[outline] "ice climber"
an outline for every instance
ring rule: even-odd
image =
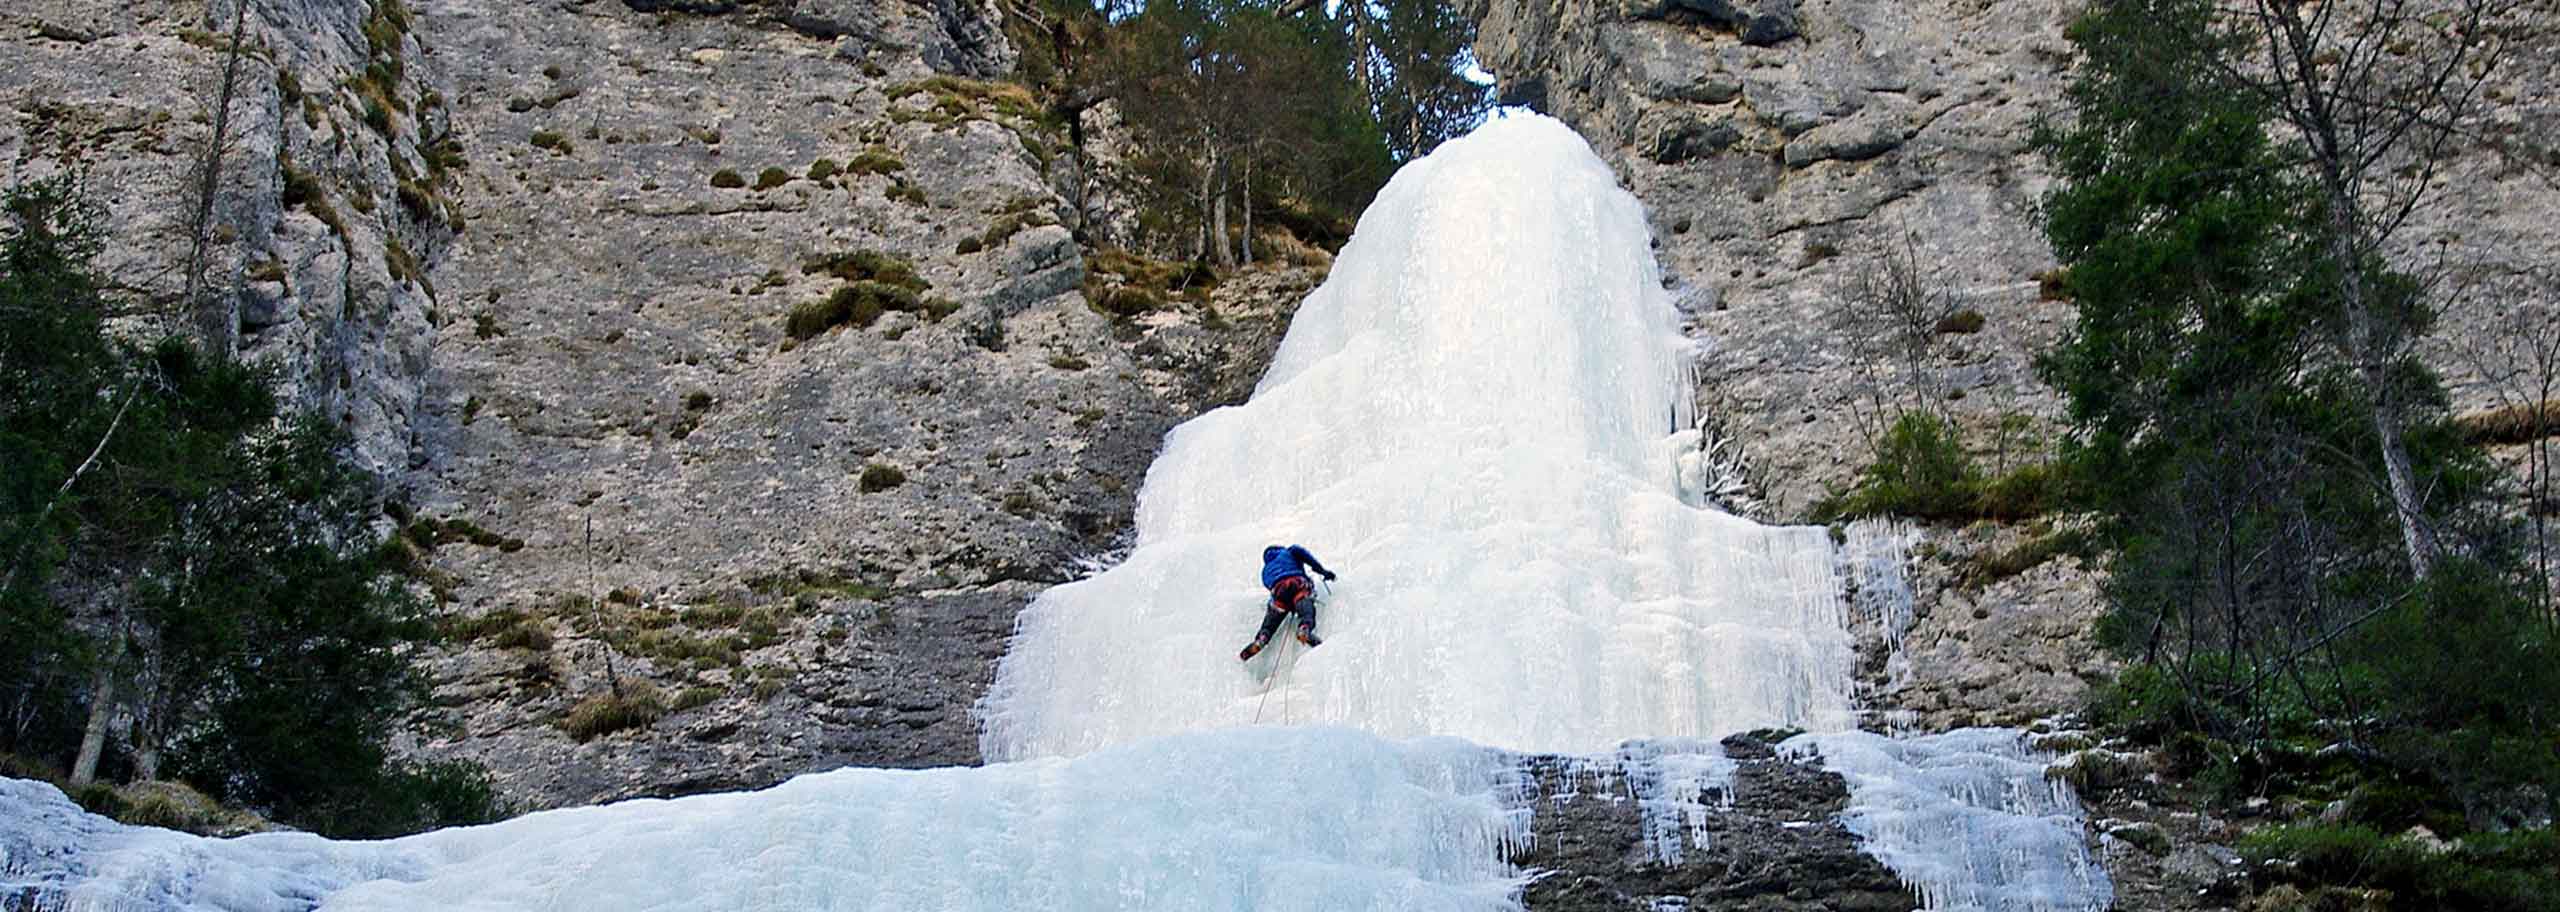
[[[1307,550],[1297,545],[1282,546],[1274,545],[1264,549],[1261,582],[1272,593],[1264,619],[1253,641],[1240,651],[1239,660],[1249,660],[1264,648],[1287,615],[1294,612],[1298,617],[1298,640],[1311,647],[1321,644],[1314,631],[1316,619],[1313,587],[1304,570],[1310,569],[1328,581],[1335,580],[1336,574],[1328,570]]]

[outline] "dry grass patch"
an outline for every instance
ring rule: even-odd
[[[2560,433],[2560,401],[2545,401],[2540,403],[2519,403],[2463,415],[2457,421],[2467,439],[2476,444],[2489,445],[2513,445],[2527,443]]]
[[[666,709],[655,689],[644,685],[630,685],[617,692],[608,691],[590,696],[573,707],[558,720],[557,727],[581,742],[622,730],[645,727],[654,723],[665,714]]]

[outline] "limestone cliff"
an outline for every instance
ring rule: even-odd
[[[237,321],[230,327],[243,354],[279,368],[294,398],[348,428],[368,469],[387,475],[406,471],[417,448],[413,436],[438,308],[432,272],[457,236],[449,108],[427,75],[415,18],[392,0],[275,0],[250,6],[229,141],[216,184],[205,285]],[[104,207],[111,241],[102,269],[121,282],[134,315],[171,317],[183,293],[191,217],[189,181],[209,142],[233,7],[191,3],[34,0],[0,9],[0,34],[12,59],[0,69],[0,157],[12,182],[75,170]]]
[[[1247,274],[1211,294],[1126,295],[1107,313],[1085,297],[1150,268],[1121,258],[1091,269],[1073,232],[1082,220],[1080,152],[1019,88],[980,80],[1010,72],[1014,53],[993,7],[971,0],[747,2],[424,0],[250,0],[247,68],[218,200],[211,286],[236,299],[241,349],[282,369],[300,398],[351,428],[367,465],[394,483],[393,510],[456,643],[429,656],[437,701],[411,724],[405,750],[485,761],[511,796],[535,806],[760,785],[835,764],[924,765],[975,760],[974,701],[1027,597],[1119,544],[1155,443],[1170,425],[1250,387],[1296,300],[1319,276],[1285,268]],[[12,62],[0,70],[0,154],[14,180],[79,169],[113,222],[106,271],[130,284],[136,314],[170,318],[186,244],[184,176],[205,145],[230,5],[45,0],[0,11]],[[615,676],[665,709],[652,723],[582,740],[560,724]]]

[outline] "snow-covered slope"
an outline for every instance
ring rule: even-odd
[[[1070,754],[1153,735],[1271,720],[1338,723],[1389,736],[1450,735],[1517,750],[1598,751],[1632,737],[1708,736],[1759,726],[1845,727],[1849,652],[1824,531],[1763,527],[1687,502],[1676,486],[1674,431],[1688,425],[1687,354],[1651,256],[1644,214],[1577,134],[1544,117],[1497,120],[1401,170],[1368,210],[1325,284],[1305,302],[1253,400],[1187,422],[1170,435],[1140,494],[1137,547],[1119,567],[1044,595],[1026,611],[983,710],[983,753],[994,759]],[[1344,575],[1321,610],[1322,648],[1259,661],[1292,664],[1266,701],[1261,666],[1245,674],[1233,657],[1262,616],[1258,553],[1270,544],[1301,543]]]

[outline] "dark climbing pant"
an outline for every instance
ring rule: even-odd
[[[1256,643],[1268,642],[1288,614],[1294,612],[1299,616],[1298,626],[1303,631],[1312,633],[1316,622],[1316,609],[1313,587],[1304,575],[1283,578],[1274,585],[1272,599],[1267,607],[1266,616],[1255,638]]]

